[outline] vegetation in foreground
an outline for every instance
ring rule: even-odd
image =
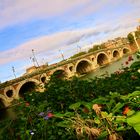
[[[130,140],[134,139],[136,140],[140,139],[140,110],[140,75],[139,71],[140,65],[139,61],[132,64],[130,68],[126,68],[116,72],[110,76],[106,77],[98,78],[87,80],[81,80],[75,77],[71,80],[67,80],[60,77],[57,74],[52,76],[48,84],[46,84],[46,88],[45,92],[41,93],[34,92],[25,94],[23,99],[18,100],[19,104],[14,108],[17,113],[17,117],[13,119],[6,119],[1,122],[0,129],[0,139],[5,140],[23,140],[27,139],[31,140],[55,140],[59,139],[64,140],[68,139],[69,140],[117,140]]]

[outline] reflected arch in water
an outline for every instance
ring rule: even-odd
[[[106,53],[102,52],[98,54],[97,57],[97,64],[100,66],[104,65],[108,63],[109,63],[109,59]]]
[[[83,59],[79,61],[78,62],[75,67],[75,72],[79,75],[85,74],[86,73],[92,70],[92,63],[87,59]]]

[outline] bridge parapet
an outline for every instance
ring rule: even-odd
[[[97,50],[98,51],[91,52],[75,58],[68,60],[66,60],[62,62],[58,63],[54,66],[46,66],[46,68],[44,67],[43,69],[38,67],[37,66],[36,70],[30,73],[19,77],[5,82],[0,84],[0,89],[13,84],[24,80],[28,78],[32,77],[39,74],[44,73],[51,70],[61,66],[65,65],[69,63],[73,63],[83,58],[85,58],[92,55],[98,54],[100,52],[113,51],[111,50],[117,49],[121,49],[125,47],[125,45],[123,46],[118,47],[114,48],[110,48],[109,50],[109,48]],[[121,58],[123,55],[124,54],[121,54]]]

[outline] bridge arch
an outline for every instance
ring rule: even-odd
[[[130,53],[131,50],[128,48],[124,47],[122,50],[123,55]]]
[[[47,79],[47,77],[46,73],[44,73],[40,75],[40,82],[45,83],[46,83]]]
[[[74,70],[74,66],[75,65],[71,64],[68,66],[68,70],[71,72],[75,71]]]
[[[40,83],[38,80],[34,79],[27,79],[29,80],[22,81],[19,85],[17,89],[17,90],[18,97],[24,97],[24,94],[30,92],[35,91],[39,91],[39,87]]]
[[[13,86],[9,86],[11,87],[8,87],[4,89],[4,93],[5,97],[11,100],[14,100],[12,99],[16,96],[16,92]]]
[[[92,64],[90,60],[86,59],[81,59],[83,60],[80,60],[76,63],[75,68],[75,72],[79,75],[85,74],[86,73],[92,70]]]
[[[112,55],[113,58],[120,58],[120,52],[117,50],[113,50]]]
[[[67,77],[67,72],[66,74],[65,70],[61,69],[58,69],[54,71],[51,75],[54,75],[58,78],[63,78]]]
[[[101,66],[106,64],[109,63],[109,58],[107,54],[103,52],[99,53],[98,53],[96,58],[97,62],[98,65]]]

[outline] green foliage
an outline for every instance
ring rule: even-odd
[[[137,134],[138,132],[140,136],[140,111],[135,114],[127,118],[127,123],[134,128],[137,132]]]
[[[101,45],[95,45],[90,49],[88,51],[89,53],[92,52],[96,51],[102,48]]]
[[[127,36],[127,38],[130,44],[133,44],[134,42],[134,38],[132,34],[130,32]]]
[[[78,78],[74,77],[70,80],[67,80],[63,77],[59,75],[61,75],[60,71],[51,76],[49,83],[45,85],[46,90],[42,93],[36,92],[28,93],[24,94],[24,99],[20,99],[14,109],[18,116],[12,120],[5,120],[1,122],[0,129],[0,139],[10,140],[13,139],[18,139],[23,140],[27,139],[38,140],[50,140],[59,139],[63,140],[68,139],[68,140],[85,139],[91,139],[91,138],[103,140],[108,138],[110,134],[119,138],[121,136],[130,140],[129,138],[139,138],[138,134],[139,132],[139,125],[136,125],[135,120],[137,121],[139,117],[139,113],[137,113],[140,107],[140,74],[137,70],[138,64],[134,64],[130,68],[126,68],[118,72],[111,75],[110,77],[97,78],[90,80],[81,80]],[[130,111],[124,114],[124,112],[125,107],[129,107]],[[98,111],[93,108],[93,104],[99,106]]]
[[[137,61],[133,63],[130,67],[130,68],[138,70],[139,68],[140,70],[140,61]]]
[[[80,52],[76,54],[69,58],[75,58],[80,56],[86,54],[86,52]]]
[[[76,134],[79,139],[88,137],[88,138],[104,140],[105,139],[109,136],[113,135],[119,139],[123,138],[119,135],[122,135],[124,137],[123,135],[125,131],[129,131],[132,126],[139,134],[140,126],[139,128],[140,119],[139,121],[140,114],[139,112],[135,113],[133,109],[137,110],[138,106],[139,108],[140,100],[135,101],[133,100],[132,99],[138,96],[140,97],[140,91],[136,91],[132,93],[127,95],[121,95],[118,93],[109,93],[111,94],[104,96],[106,97],[99,97],[89,103],[90,102],[78,102],[69,106],[70,110],[71,109],[69,113],[67,112],[61,116],[60,115],[61,120],[58,124],[59,126],[64,127],[68,127],[72,130],[75,130]],[[129,105],[132,109],[127,112],[127,117],[126,114],[122,114],[124,113],[125,105]],[[86,104],[92,108],[91,110],[86,108],[86,110],[85,111]],[[137,108],[133,108],[133,106],[137,107]],[[134,112],[130,114],[130,112]],[[71,114],[70,116],[68,115]]]

